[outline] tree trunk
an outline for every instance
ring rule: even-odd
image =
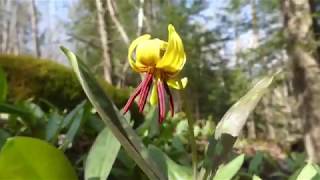
[[[32,35],[34,44],[35,52],[36,50],[36,55],[37,57],[41,57],[40,43],[38,29],[38,23],[37,10],[35,0],[32,0],[31,5],[31,21],[32,31]]]
[[[100,37],[101,45],[103,53],[103,61],[104,77],[107,82],[111,84],[112,84],[112,76],[111,78],[112,73],[112,69],[111,60],[109,52],[108,41],[108,35],[105,26],[105,18],[104,20],[105,15],[105,11],[100,0],[97,0],[95,1],[97,13],[98,29]]]
[[[320,40],[320,29],[319,16],[315,15],[312,19],[312,27],[315,40],[318,41]],[[309,0],[310,7],[311,9],[311,13],[314,14],[319,13],[319,1],[315,0]],[[316,53],[316,55],[318,63],[320,63],[320,46],[317,46]]]
[[[282,0],[282,10],[284,17],[284,24],[287,40],[287,52],[292,64],[292,69],[294,77],[293,80],[294,88],[296,97],[301,101],[301,105],[299,108],[299,113],[304,124],[305,147],[307,151],[310,160],[316,162],[320,162],[320,140],[320,109],[319,111],[320,103],[320,71],[318,62],[314,54],[316,47],[311,47],[315,44],[312,26],[312,17],[309,0]]]
[[[9,1],[3,0],[5,1],[1,1],[1,5],[3,9],[1,9],[5,12],[2,17],[1,40],[1,53],[7,53],[8,49],[9,39],[9,34],[10,18],[8,18],[8,14],[10,13],[6,13],[11,11],[9,11],[11,8],[11,1]]]
[[[16,4],[12,4],[11,11],[10,19],[9,34],[9,40],[8,51],[9,53],[17,55],[18,53],[18,44],[17,46],[18,40],[18,36],[17,30],[18,26],[17,15],[17,4],[15,3]]]
[[[251,7],[252,23],[252,28],[253,32],[252,36],[253,40],[252,44],[252,48],[257,48],[259,44],[259,31],[258,22],[257,7],[256,0],[251,0]]]
[[[144,0],[139,0],[140,4],[139,4],[138,19],[138,27],[137,36],[140,36],[142,33],[143,27],[144,11]]]

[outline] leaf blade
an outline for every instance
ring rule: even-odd
[[[248,117],[262,97],[266,92],[268,88],[271,84],[273,80],[274,76],[273,74],[272,76],[268,76],[263,78],[255,84],[253,88],[242,97],[227,111],[218,124],[216,128],[215,134],[215,138],[218,139],[220,138],[222,134],[229,134],[234,137],[238,137]]]
[[[100,132],[93,145],[90,150],[89,154],[86,161],[85,168],[85,179],[88,180],[92,178],[97,178],[102,180],[107,178],[115,161],[121,146],[119,142],[114,136],[110,130],[106,127],[105,129]]]
[[[146,174],[150,179],[164,179],[165,175],[160,171],[158,166],[154,163],[147,150],[130,125],[120,113],[110,99],[105,93],[103,89],[97,80],[93,75],[89,69],[85,65],[77,56],[67,49],[63,47],[60,48],[65,54],[69,60],[87,96],[108,128],[110,129],[131,157],[135,160],[138,165]]]
[[[0,179],[45,179],[49,177],[53,179],[61,179],[76,180],[77,177],[70,163],[67,159],[62,152],[46,142],[38,139],[27,137],[15,137],[9,139],[3,147],[0,153]]]
[[[241,154],[227,164],[219,168],[213,179],[214,180],[228,180],[232,179],[240,169],[244,161],[244,154]]]

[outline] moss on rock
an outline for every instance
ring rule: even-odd
[[[70,68],[47,59],[40,59],[30,56],[26,56],[0,55],[0,64],[6,73],[9,87],[8,100],[15,102],[32,98],[36,101],[43,99],[51,103],[60,108],[72,108],[86,98],[80,84],[75,75]],[[119,89],[101,80],[99,80],[104,89],[119,108],[123,107],[130,94],[129,89]],[[136,105],[131,112],[134,118],[139,118],[143,117],[138,112]]]

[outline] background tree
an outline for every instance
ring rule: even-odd
[[[320,155],[317,153],[320,149],[319,137],[320,131],[319,121],[320,123],[320,112],[318,108],[320,100],[320,77],[319,60],[316,58],[317,48],[315,40],[315,35],[313,29],[312,12],[311,8],[315,5],[306,0],[302,1],[292,0],[282,0],[282,7],[284,18],[284,24],[287,35],[287,51],[291,61],[292,65],[293,80],[295,93],[299,103],[300,116],[304,123],[305,146],[310,159],[319,162],[320,160]]]
[[[35,49],[37,58],[38,57],[41,57],[40,43],[39,36],[38,30],[39,32],[38,23],[38,14],[36,6],[36,2],[35,0],[31,0],[30,11],[31,11],[30,16],[31,14],[32,35]]]

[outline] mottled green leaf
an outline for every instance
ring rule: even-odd
[[[258,81],[253,88],[230,108],[223,117],[216,127],[215,136],[216,139],[220,138],[222,134],[229,134],[234,137],[238,137],[243,127],[246,122],[249,115],[253,110],[259,101],[265,93],[270,85],[274,77],[275,76],[267,76]]]
[[[152,158],[139,137],[137,135],[128,122],[116,107],[97,80],[88,67],[77,56],[67,49],[63,47],[61,47],[62,50],[68,58],[86,94],[101,118],[114,135],[119,141],[130,156],[130,157],[134,159],[137,164],[146,174],[150,179],[164,179],[165,175],[161,172],[156,163],[152,159]]]
[[[156,147],[151,145],[149,148],[148,147],[150,153],[154,158],[159,165],[162,170],[162,172],[166,172],[167,175],[168,173],[168,177],[166,177],[170,180],[192,180],[193,176],[192,173],[192,169],[189,167],[183,166],[176,163],[172,160],[164,153],[159,149]]]
[[[81,126],[82,122],[85,121],[88,116],[89,110],[90,110],[88,104],[85,102],[87,101],[84,101],[78,105],[73,111],[68,114],[68,115],[72,114],[70,122],[70,126],[65,136],[65,138],[63,144],[62,143],[61,148],[65,150],[69,145],[71,143],[72,143]],[[64,122],[68,120],[64,119]],[[68,117],[69,116],[65,117],[68,118]]]
[[[263,154],[261,152],[257,152],[256,154],[250,162],[248,170],[248,172],[252,174],[257,173],[259,173],[259,168],[261,167],[263,160]]]
[[[63,119],[61,115],[59,115],[57,111],[54,111],[50,113],[48,118],[48,122],[46,126],[46,135],[45,139],[50,142],[54,142],[56,139],[60,129],[61,125]]]
[[[226,165],[222,165],[218,170],[213,179],[214,180],[231,180],[236,174],[240,169],[244,161],[244,154],[242,154],[240,155],[227,164]]]
[[[304,167],[300,172],[296,179],[297,180],[311,180],[317,175],[317,171],[314,166],[310,163],[308,163],[308,164],[304,166]]]
[[[22,117],[30,117],[31,115],[28,111],[20,107],[5,103],[0,103],[0,112],[3,113],[13,114],[18,115]]]
[[[70,163],[61,151],[57,149],[53,146],[44,141],[38,139],[27,137],[16,137],[12,138],[9,138],[5,145],[3,147],[0,153],[0,179],[21,180],[43,180],[47,179],[72,180],[76,180],[77,177],[73,168]]]
[[[252,180],[262,180],[259,176],[255,175],[253,175]]]
[[[119,142],[108,128],[105,128],[105,129],[101,131],[90,150],[90,151],[85,164],[85,179],[88,180],[92,179],[103,180],[107,179],[108,176],[115,161],[121,146]]]

